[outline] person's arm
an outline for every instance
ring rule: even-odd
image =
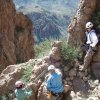
[[[32,90],[28,91],[27,90],[26,94],[28,97],[32,96]]]
[[[86,31],[83,37],[83,44],[86,44],[87,40],[87,33]]]
[[[25,89],[25,93],[26,97],[28,97],[32,96],[32,90],[31,89],[27,89],[26,91]]]
[[[32,88],[31,90],[32,83],[30,83],[26,85],[25,92],[26,96],[28,97],[32,96]]]
[[[93,41],[94,42],[90,44],[91,47],[95,47],[98,42],[98,39],[95,32],[92,32],[91,35]]]
[[[48,77],[47,82],[46,80],[46,85],[49,90],[51,86],[51,77]]]

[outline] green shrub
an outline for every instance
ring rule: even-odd
[[[26,73],[22,76],[21,80],[25,83],[27,83],[29,80],[32,73],[32,69],[28,68],[30,69],[24,72]]]
[[[75,46],[71,46],[64,42],[62,43],[61,54],[63,63],[71,64],[74,63],[75,59],[81,58],[82,55],[80,51],[79,47]]]
[[[32,70],[34,66],[33,64],[33,66],[29,66],[27,67],[25,72],[24,73],[24,74],[21,79],[24,83],[28,83],[31,75],[32,75]]]
[[[51,49],[51,43],[55,40],[51,39],[51,40],[46,39],[46,40],[40,43],[35,45],[34,50],[35,48],[35,56],[36,58],[40,58],[44,56],[48,55],[48,54]]]
[[[80,51],[79,47],[73,46],[68,45],[65,40],[61,40],[63,41],[61,51],[62,61],[65,62],[63,61],[67,62],[66,61],[69,63],[72,63],[76,60],[74,59],[81,58],[82,55]],[[35,46],[35,56],[36,58],[40,58],[46,55],[48,55],[48,54],[52,47],[51,48],[51,43],[55,41],[56,40],[51,40],[53,39],[49,40],[46,40],[36,45]]]

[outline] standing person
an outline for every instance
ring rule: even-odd
[[[49,92],[47,93],[51,94],[51,99],[49,100],[61,100],[62,99],[62,95],[64,88],[63,89],[62,78],[62,74],[58,69],[57,72],[54,65],[50,65],[48,68],[49,74],[46,81],[46,86]]]
[[[18,81],[15,83],[16,91],[15,89],[16,100],[27,100],[31,95],[32,97],[32,91],[30,87],[31,84],[27,85],[26,89],[24,86],[24,83],[22,81]]]
[[[93,23],[91,22],[87,22],[86,25],[86,41],[87,39],[86,43],[86,47],[85,45],[86,49],[85,47],[86,51],[86,54],[84,58],[84,64],[78,68],[80,68],[80,70],[87,70],[87,69],[89,65],[92,60],[92,58],[96,51],[97,47],[96,46],[98,42],[98,38],[94,29],[93,28]]]

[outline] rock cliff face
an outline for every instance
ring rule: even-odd
[[[69,32],[70,33],[68,39],[69,37],[68,42],[71,44],[81,44],[84,36],[85,29],[85,25],[87,21],[89,21],[96,8],[97,0],[91,0],[93,1],[89,0],[80,0],[80,3],[79,8],[76,15],[73,19],[70,25],[69,26],[68,30]]]
[[[28,60],[34,56],[33,53],[33,47],[32,47],[34,40],[33,42],[33,37],[31,33],[32,28],[32,24],[30,20],[27,17],[20,13],[16,13],[15,7],[12,1],[13,0],[0,0],[0,73],[7,65],[23,62]]]
[[[68,40],[69,44],[73,44],[72,45],[76,44],[78,45],[82,43],[84,39],[83,40],[85,29],[85,25],[87,21],[91,21],[93,18],[92,14],[93,15],[98,12],[100,12],[100,4],[99,0],[80,0],[80,5],[76,15],[73,19],[70,25],[69,26],[69,30],[68,28],[69,34],[69,38]],[[91,64],[92,69],[95,76],[100,79],[100,46],[98,46],[98,50],[96,54],[94,55],[93,60]],[[93,20],[93,23],[96,23],[96,20]]]

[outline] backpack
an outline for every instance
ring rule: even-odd
[[[97,46],[100,45],[100,29],[96,29],[96,34],[98,38],[98,41]]]
[[[100,29],[94,29],[96,30],[95,34],[96,33],[98,40],[98,42],[96,46],[99,46],[100,44]],[[83,43],[86,44],[87,39],[86,34],[84,36]],[[93,29],[93,31],[94,31],[94,30]]]

